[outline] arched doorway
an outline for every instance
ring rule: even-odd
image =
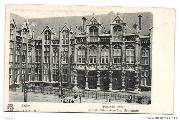
[[[85,89],[85,83],[86,81],[85,76],[85,72],[83,71],[78,71],[77,74],[77,78],[78,88]]]
[[[134,90],[135,88],[135,86],[136,82],[135,84],[136,80],[135,75],[136,75],[134,71],[126,71],[125,77],[126,85],[126,90]]]
[[[97,89],[97,75],[96,71],[89,71],[88,76],[88,88],[91,89]]]
[[[122,88],[122,82],[121,75],[121,71],[114,71],[112,75],[112,89],[115,90],[121,90]]]
[[[109,79],[109,75],[108,71],[102,71],[100,75],[101,79],[100,84],[100,89],[103,90],[109,90],[109,84],[110,80]]]

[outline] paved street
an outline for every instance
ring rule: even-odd
[[[57,96],[58,95],[52,94],[46,94],[38,93],[28,92],[27,97],[27,101],[30,102],[44,102],[59,103],[63,102],[62,99]],[[93,98],[81,97],[81,103],[127,103],[123,100],[110,100],[110,102],[108,102],[108,99],[99,99]],[[19,91],[9,91],[9,96],[10,102],[23,102],[24,100],[23,92]],[[69,96],[71,97],[66,97],[66,102],[68,102],[67,100],[73,100],[75,104],[76,103],[80,103],[80,100],[78,96],[75,100],[74,97]],[[129,95],[129,93],[122,93],[125,94]],[[131,104],[138,104],[136,103],[128,103]],[[150,94],[148,93],[142,93],[145,94]]]

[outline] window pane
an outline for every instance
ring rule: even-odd
[[[129,63],[129,58],[130,57],[126,56],[126,62]]]
[[[114,63],[117,63],[117,60],[115,56],[114,59]]]
[[[92,57],[91,55],[89,58],[89,62],[92,63],[93,62]]]
[[[104,63],[104,56],[101,56],[101,63]]]
[[[132,55],[131,59],[131,63],[134,63],[134,57]]]
[[[94,56],[94,63],[96,63],[96,56]]]
[[[108,56],[106,56],[106,63],[108,63]]]

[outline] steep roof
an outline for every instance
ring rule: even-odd
[[[118,18],[116,14],[111,11],[107,14],[98,15],[80,16],[61,17],[40,18],[38,18],[28,19],[30,26],[31,29],[34,30],[35,36],[36,39],[38,37],[36,36],[41,36],[42,28],[44,28],[47,24],[51,26],[50,27],[52,26],[57,33],[56,33],[58,36],[58,31],[60,31],[60,27],[62,28],[64,25],[66,23],[68,27],[71,26],[72,26],[71,30],[75,32],[76,31],[80,31],[80,29],[78,30],[82,24],[82,17],[86,17],[87,19],[86,23],[89,23],[91,19],[96,19],[97,22],[102,21],[98,24],[102,24],[103,22],[103,26],[105,29],[105,31],[109,31],[110,29],[110,23],[112,23],[112,21]],[[152,27],[152,23],[153,17],[151,13],[149,12],[145,12],[141,13],[119,13],[119,17],[126,25],[125,27],[127,34],[134,33],[135,33],[135,28],[134,30],[133,26],[135,23],[138,24],[138,16],[141,15],[142,15],[142,26],[141,35],[148,35],[149,33],[149,28]],[[26,19],[22,17],[18,16],[14,14],[11,14],[11,15],[14,19],[16,23],[16,25],[22,24]],[[14,17],[15,16],[17,17]]]

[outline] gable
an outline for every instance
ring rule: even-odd
[[[68,31],[69,33],[70,29],[67,27],[66,23],[60,31],[61,32]]]
[[[88,24],[91,25],[100,25],[100,24],[94,16],[89,22]]]
[[[114,24],[124,23],[122,19],[121,19],[119,15],[118,14],[112,22]]]
[[[56,31],[52,31],[47,24],[46,26],[41,33],[42,34],[47,30],[51,32],[52,34],[56,34],[54,32]]]

